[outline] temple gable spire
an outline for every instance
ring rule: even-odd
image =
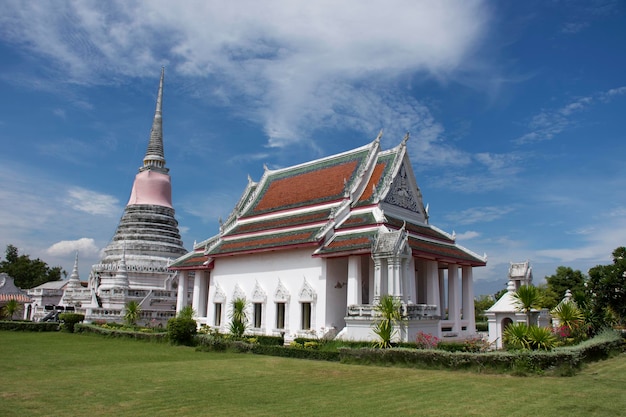
[[[162,99],[164,79],[164,67],[162,67],[160,80],[156,104],[156,108],[147,149],[143,162],[143,166],[140,170],[140,172],[146,170],[153,170],[165,173],[169,171],[165,166],[166,161],[164,157],[163,142],[162,115]]]

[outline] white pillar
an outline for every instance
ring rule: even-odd
[[[347,292],[347,305],[356,305],[361,304],[361,258],[358,256],[350,256],[348,259],[348,269]]]
[[[176,313],[180,312],[187,304],[188,282],[187,275],[187,271],[177,271],[178,277],[177,298]]]
[[[412,304],[417,303],[417,299],[415,289],[416,276],[415,265],[415,259],[411,257],[405,261],[405,267],[404,269],[406,278],[405,279],[404,294],[405,302],[408,304]]]
[[[441,301],[440,296],[440,287],[438,271],[437,266],[437,261],[427,260],[422,263],[425,270],[424,276],[426,283],[426,303],[430,305],[438,305],[436,315],[440,315],[442,310],[441,306],[439,305]]]
[[[471,266],[462,266],[462,301],[463,317],[464,321],[467,321],[467,329],[470,333],[474,333],[475,327],[474,295],[473,294],[473,270]]]
[[[458,265],[452,264],[448,266],[448,320],[452,322],[454,332],[459,330],[460,313],[459,298],[458,267]]]
[[[446,290],[444,282],[445,276],[445,272],[443,269],[439,269],[437,261],[435,267],[437,271],[438,277],[438,284],[440,293],[439,294],[439,309],[442,320],[445,316],[445,310],[446,302],[445,304],[446,296]]]
[[[381,264],[381,259],[374,259],[374,265],[375,263],[374,272],[374,294],[373,303],[376,304],[379,302],[381,294],[382,275]]]
[[[194,281],[194,285],[192,301],[192,307],[196,313],[197,317],[206,317],[207,288],[207,276],[205,271],[196,271]]]

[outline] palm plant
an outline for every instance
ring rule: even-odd
[[[130,300],[125,306],[125,313],[124,318],[128,326],[135,326],[138,319],[139,319],[141,312],[141,308],[138,302],[134,300]]]
[[[545,327],[533,326],[529,326],[527,337],[530,348],[534,350],[551,350],[555,346],[556,342],[556,338],[550,329]]]
[[[503,334],[503,341],[505,346],[509,349],[521,349],[521,350],[530,348],[529,342],[527,338],[528,332],[528,326],[524,323],[514,323],[506,327]]]
[[[230,326],[230,332],[236,337],[242,337],[248,325],[247,306],[247,302],[245,298],[237,298],[232,300],[231,307],[232,308],[229,317],[231,319]]]
[[[571,302],[562,302],[555,307],[551,312],[559,321],[560,325],[565,326],[571,330],[573,330],[577,328],[583,323],[584,319],[583,313],[581,311],[575,303],[570,301]]]
[[[195,316],[196,312],[195,311],[191,305],[188,305],[184,307],[178,312],[178,318],[191,319]]]
[[[4,307],[6,314],[9,318],[11,320],[13,320],[13,316],[20,308],[18,301],[14,299],[10,299],[5,305]]]
[[[379,314],[381,318],[374,325],[373,331],[380,339],[374,343],[375,346],[381,348],[387,348],[391,347],[391,341],[395,335],[394,325],[401,319],[401,305],[401,301],[388,294],[381,297],[378,304],[374,306],[375,311]]]
[[[531,324],[531,309],[540,307],[541,298],[540,293],[535,286],[527,285],[522,285],[513,295],[514,301],[518,309],[522,311],[526,314],[526,325],[529,327]]]

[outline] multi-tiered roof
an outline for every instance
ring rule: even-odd
[[[485,259],[456,244],[454,237],[429,224],[427,208],[423,205],[421,193],[416,183],[406,149],[407,136],[398,147],[385,151],[380,150],[380,135],[372,143],[346,152],[294,166],[276,170],[267,169],[258,183],[251,180],[227,220],[221,224],[219,234],[196,245],[193,251],[178,259],[171,267],[175,269],[194,269],[211,268],[213,260],[221,257],[310,247],[312,256],[332,257],[371,253],[374,242],[382,231],[405,230],[414,256],[475,266],[485,266]]]

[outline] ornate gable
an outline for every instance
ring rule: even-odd
[[[246,298],[246,294],[245,293],[238,284],[236,284],[233,293],[233,298],[234,300],[239,299],[244,299]]]
[[[263,289],[258,282],[256,280],[255,285],[252,294],[252,301],[256,302],[265,303],[267,298],[265,291]]]
[[[409,178],[409,174],[405,164],[403,163],[394,179],[384,200],[385,203],[415,212],[421,214],[421,196],[418,190],[413,186],[413,182]]]
[[[288,291],[279,278],[278,283],[276,290],[274,294],[274,298],[276,302],[284,302],[288,303],[290,299],[290,295]]]
[[[315,302],[317,297],[317,294],[305,278],[301,289],[299,293],[299,301],[302,302]]]
[[[225,293],[219,284],[216,284],[215,287],[214,303],[225,303],[226,301],[226,295]]]

